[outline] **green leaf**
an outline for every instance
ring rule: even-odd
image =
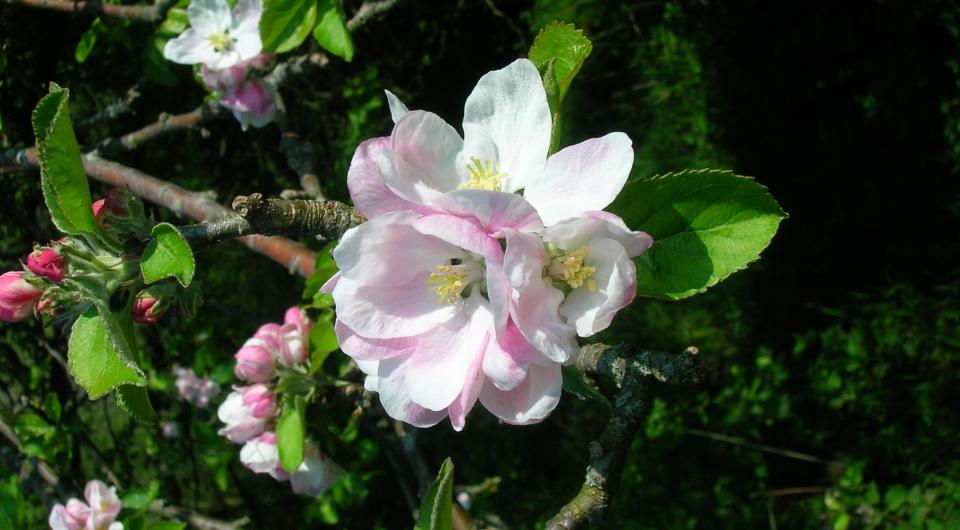
[[[120,385],[134,385],[141,386],[145,384],[143,376],[136,364],[120,353],[122,337],[116,337],[115,332],[108,333],[107,328],[120,329],[111,313],[101,314],[96,307],[91,307],[74,322],[68,344],[68,366],[73,377],[87,392],[92,400],[98,399]]]
[[[574,366],[570,365],[561,367],[563,389],[575,395],[581,399],[590,399],[603,403],[608,409],[611,405],[607,398],[598,391],[595,386],[588,382],[581,371]]]
[[[145,283],[150,284],[174,276],[180,284],[185,287],[189,285],[195,273],[195,262],[193,254],[188,243],[174,226],[168,223],[160,223],[153,228],[152,232],[153,238],[145,249],[141,259],[141,272]]]
[[[351,35],[346,23],[346,19],[341,0],[318,0],[320,20],[313,32],[315,38],[320,45],[330,52],[348,62],[352,61],[355,50]]]
[[[452,530],[452,492],[453,466],[449,456],[443,462],[437,478],[424,495],[421,504],[419,517],[414,530]]]
[[[91,53],[96,43],[97,37],[101,23],[100,17],[94,19],[94,20],[90,27],[82,35],[75,50],[75,58],[78,63],[84,63]]]
[[[750,178],[736,175],[729,171],[705,169],[671,173],[649,179],[629,182],[608,210],[622,217],[630,228],[647,232],[655,242],[649,250],[635,260],[639,295],[675,300],[702,292],[753,261],[769,243],[786,215],[765,187]]]
[[[315,304],[318,295],[323,295],[319,291],[322,286],[334,275],[339,271],[339,269],[332,257],[331,253],[337,242],[334,241],[327,244],[322,250],[317,253],[315,264],[314,272],[306,282],[303,294],[304,300],[312,300]]]
[[[328,356],[339,348],[338,340],[332,324],[328,321],[320,320],[315,323],[312,328],[309,335],[310,353],[310,365],[309,370],[311,374],[319,371]]]
[[[55,226],[62,232],[73,235],[85,232],[96,234],[102,233],[93,216],[91,198],[80,151],[72,129],[69,111],[69,91],[51,83],[50,93],[39,102],[32,115],[32,123],[36,138],[41,174],[41,186],[45,201]]]
[[[16,474],[11,474],[5,478],[0,480],[0,528],[15,530],[20,530],[26,528],[25,520],[26,516],[25,511],[25,506],[19,479]]]
[[[187,527],[187,523],[172,521],[158,521],[149,524],[147,528],[150,530],[183,530]]]
[[[306,398],[301,395],[286,395],[276,429],[277,441],[280,462],[283,469],[289,472],[295,471],[300,465],[304,456],[305,416]]]
[[[264,4],[264,9],[259,26],[264,52],[282,53],[293,49],[299,46],[309,34],[316,20],[317,10],[316,0],[267,0]]]
[[[529,52],[528,57],[542,73],[546,71],[549,62],[555,59],[555,76],[559,89],[559,100],[562,101],[572,81],[592,51],[592,43],[573,24],[554,22],[540,30]]]
[[[152,424],[157,422],[157,417],[150,401],[146,388],[138,386],[124,385],[117,388],[116,395],[116,400],[118,407],[122,409],[139,422],[147,424]]]
[[[56,393],[50,391],[46,396],[43,403],[44,414],[52,421],[56,423],[60,421],[62,409],[59,399]]]
[[[164,58],[163,50],[167,42],[189,27],[189,22],[185,8],[173,8],[168,11],[166,18],[157,28],[149,38],[143,49],[140,63],[144,66],[144,75],[151,81],[160,85],[171,87],[177,85],[178,79],[171,67],[171,63]]]

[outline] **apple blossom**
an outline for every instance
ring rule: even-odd
[[[277,114],[279,103],[279,96],[275,88],[268,82],[264,80],[247,80],[229,90],[221,97],[220,102],[223,106],[231,110],[234,116],[241,124],[242,129],[246,130],[251,125],[256,128],[262,127],[273,121]]]
[[[239,0],[231,13],[228,0],[192,0],[187,9],[187,15],[191,26],[176,38],[168,41],[164,48],[164,57],[171,61],[182,64],[204,64],[212,70],[222,70],[257,56],[261,52],[262,44],[259,32],[259,23],[263,9],[261,0]]]
[[[277,327],[276,331],[280,345],[277,357],[281,364],[289,367],[305,362],[307,357],[307,347],[311,326],[311,322],[299,307],[293,306],[286,311],[283,325]]]
[[[264,326],[252,338],[248,339],[235,355],[236,364],[234,372],[239,379],[255,383],[261,383],[269,380],[273,375],[276,367],[275,356],[279,348],[278,338],[273,330]]]
[[[84,527],[89,516],[90,508],[84,503],[76,499],[69,499],[65,507],[63,504],[55,504],[50,513],[48,520],[48,524],[52,530],[82,530]]]
[[[213,70],[205,64],[201,64],[199,74],[205,86],[211,91],[227,91],[240,84],[246,79],[251,70],[266,70],[274,58],[273,54],[260,54],[256,56],[238,63],[228,68],[220,70]]]
[[[259,418],[272,417],[278,414],[278,410],[276,403],[275,396],[265,384],[257,384],[238,388],[242,392],[243,396],[242,401],[243,405],[249,409],[255,417]]]
[[[218,431],[219,434],[226,437],[235,443],[243,443],[261,434],[266,430],[266,426],[271,417],[276,414],[276,407],[271,408],[262,404],[263,396],[258,399],[251,398],[247,401],[246,393],[251,387],[239,387],[229,394],[218,410],[218,418],[227,425]],[[257,415],[258,411],[261,415]]]
[[[167,421],[162,424],[161,428],[161,432],[164,438],[169,439],[175,439],[179,437],[180,433],[180,429],[178,424],[171,421]]]
[[[192,369],[175,367],[173,370],[175,377],[175,384],[182,399],[194,404],[200,408],[205,408],[209,403],[212,398],[219,394],[221,388],[216,383],[207,378],[198,378],[195,374]]]
[[[32,315],[37,301],[43,293],[43,289],[37,287],[26,279],[26,274],[22,271],[9,271],[0,275],[0,320],[8,322],[20,322]]]
[[[314,442],[307,440],[305,447],[303,460],[297,470],[290,474],[290,478],[292,489],[297,494],[313,497],[318,496],[335,483],[339,478],[342,471],[338,465],[321,453],[318,446]]]
[[[26,261],[26,265],[29,270],[35,274],[46,278],[52,282],[59,283],[64,279],[66,271],[66,264],[63,257],[56,249],[49,247],[43,247],[35,250],[29,254]]]
[[[463,137],[451,126],[435,114],[418,110],[410,111],[390,92],[387,96],[396,125],[389,137],[358,149],[348,175],[348,185],[357,208],[368,218],[385,212],[412,208],[421,211],[443,210],[459,214],[468,213],[445,196],[448,192],[458,189],[478,189],[509,192],[523,191],[524,197],[537,211],[545,225],[606,207],[616,196],[626,182],[633,160],[631,141],[625,134],[617,132],[568,147],[548,157],[552,126],[549,107],[539,72],[528,59],[518,59],[506,67],[483,76],[467,99],[464,108]]]
[[[90,508],[90,514],[86,524],[86,530],[114,530],[119,524],[114,522],[122,507],[122,504],[116,493],[116,488],[107,486],[102,481],[92,480],[87,483],[84,492],[85,497]]]
[[[242,464],[255,473],[266,473],[275,479],[281,481],[289,479],[289,474],[280,466],[276,434],[272,432],[265,432],[246,442],[240,452],[240,459]]]

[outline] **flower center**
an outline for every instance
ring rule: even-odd
[[[220,31],[222,32],[215,33],[209,36],[209,41],[216,52],[221,52],[230,51],[233,49],[235,41],[229,35],[227,31]]]
[[[466,166],[468,173],[468,177],[466,182],[460,186],[460,189],[476,189],[490,191],[502,191],[501,186],[501,181],[508,175],[500,171],[499,164],[492,163],[488,160],[483,161],[471,156],[471,163]]]
[[[587,256],[590,250],[586,245],[576,250],[567,254],[555,257],[551,261],[547,269],[548,275],[557,282],[564,283],[573,289],[578,288],[585,284],[590,292],[595,292],[597,288],[596,283],[593,276],[596,271],[595,267],[583,265],[583,261]]]
[[[484,280],[484,269],[483,262],[478,259],[468,259],[464,261],[454,259],[449,263],[436,265],[436,272],[430,274],[426,281],[428,291],[434,291],[437,295],[437,304],[452,304],[463,297],[466,290],[469,295],[469,289],[473,283]]]

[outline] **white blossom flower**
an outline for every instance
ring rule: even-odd
[[[259,32],[259,23],[263,9],[261,0],[239,0],[232,13],[227,0],[192,0],[187,9],[187,13],[191,26],[176,38],[168,41],[164,49],[164,57],[171,61],[182,64],[204,64],[213,71],[229,68],[241,62],[255,57],[261,52],[262,44]]]

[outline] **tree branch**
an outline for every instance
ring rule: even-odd
[[[103,156],[115,156],[120,153],[134,150],[143,143],[150,141],[169,132],[193,128],[210,120],[227,115],[226,110],[217,101],[207,101],[195,109],[186,113],[175,115],[161,114],[157,121],[138,130],[124,135],[119,138],[108,138],[100,142],[93,152]]]
[[[206,194],[189,191],[174,184],[89,153],[83,159],[86,174],[94,179],[116,187],[128,188],[139,197],[172,210],[176,213],[201,221],[235,215],[231,210],[214,201]],[[248,235],[239,238],[248,248],[265,255],[287,267],[291,271],[307,277],[313,274],[315,254],[300,244],[283,237],[274,236]],[[2,160],[16,160],[22,167],[39,168],[36,148],[28,148],[19,151],[9,150],[3,153]]]
[[[398,0],[382,0],[380,1],[372,1],[364,2],[354,15],[347,21],[347,27],[350,31],[354,31],[365,24],[370,20],[392,9],[398,2]]]
[[[163,19],[170,8],[176,4],[176,0],[162,0],[151,6],[137,6],[108,4],[97,0],[2,0],[5,2],[11,4],[70,13],[79,13],[97,16],[105,16],[149,22],[158,22]]]
[[[546,530],[574,530],[587,522],[599,519],[605,512],[618,485],[624,459],[634,437],[642,422],[649,413],[649,395],[650,378],[669,383],[696,383],[702,381],[703,375],[696,349],[690,348],[678,356],[660,352],[636,351],[623,345],[612,346],[600,344],[582,346],[576,365],[582,371],[611,377],[618,388],[611,417],[600,436],[590,444],[590,457],[583,485],[579,493],[560,510],[546,525]]]

